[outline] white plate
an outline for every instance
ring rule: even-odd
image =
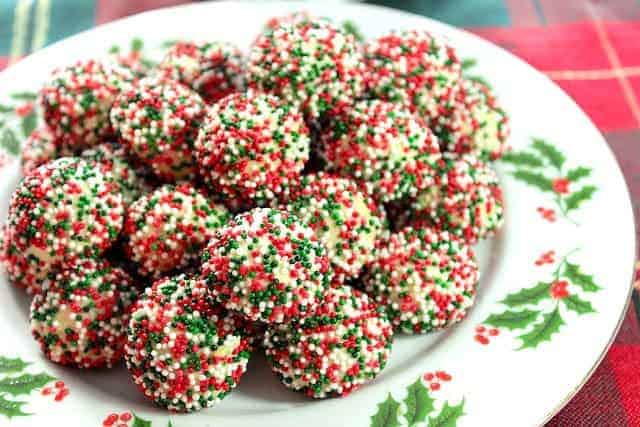
[[[238,389],[217,407],[190,415],[169,414],[152,406],[135,389],[124,368],[93,372],[61,368],[44,360],[27,330],[28,301],[21,291],[4,282],[0,288],[3,309],[0,315],[0,355],[33,363],[15,374],[0,373],[0,425],[17,426],[43,425],[100,426],[110,413],[134,412],[137,417],[123,424],[136,427],[195,426],[384,426],[407,425],[406,416],[413,415],[425,425],[452,426],[531,426],[543,424],[571,398],[597,366],[615,335],[628,302],[635,250],[633,213],[623,177],[603,137],[578,107],[543,75],[501,49],[470,34],[422,17],[373,6],[313,4],[303,8],[338,21],[353,20],[367,37],[374,37],[392,29],[423,28],[447,35],[463,56],[478,59],[476,73],[488,77],[512,119],[513,132],[510,141],[516,153],[525,150],[546,158],[532,146],[532,138],[543,138],[558,150],[550,155],[562,171],[549,164],[537,170],[553,178],[581,166],[591,169],[589,175],[570,185],[571,194],[560,197],[566,207],[593,190],[592,196],[570,211],[570,219],[565,218],[556,204],[556,194],[519,181],[511,172],[524,167],[506,162],[498,163],[507,205],[506,224],[499,236],[479,247],[483,274],[476,304],[466,320],[451,330],[428,336],[398,336],[390,364],[377,380],[346,398],[312,401],[283,388],[265,365],[262,356],[256,355]],[[126,47],[134,36],[143,38],[147,46],[160,46],[163,41],[181,38],[230,40],[246,48],[268,17],[299,9],[301,3],[218,3],[173,8],[145,13],[85,32],[34,54],[0,74],[0,103],[20,103],[10,98],[11,93],[37,90],[52,68],[82,57],[101,55],[114,43]],[[71,394],[60,403],[51,395],[43,396],[39,387],[17,397],[7,393],[7,378],[44,372],[63,380]],[[564,256],[570,253],[558,279],[568,281],[569,298],[553,299],[545,287],[539,294],[519,292],[542,282],[550,283]],[[18,161],[9,156],[0,176],[0,207],[5,214],[9,197],[19,178]],[[22,411],[33,415],[6,418],[4,400],[23,401]],[[477,337],[476,327],[491,323],[500,326],[495,337],[486,332]],[[431,381],[416,380],[436,371],[446,372],[431,391]],[[555,251],[552,263],[535,263],[544,252]],[[539,208],[554,209],[556,220],[552,222],[544,218]],[[509,319],[500,315],[508,310],[516,313]],[[563,295],[563,285],[558,285],[555,296]]]

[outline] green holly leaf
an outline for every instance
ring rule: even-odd
[[[173,427],[172,423],[173,422],[169,421],[167,427]]]
[[[508,152],[504,153],[500,160],[504,162],[512,163],[512,164],[520,166],[534,167],[541,167],[544,165],[543,161],[539,159],[536,155],[528,152],[521,151],[519,152]]]
[[[407,395],[404,400],[407,410],[404,416],[410,426],[426,420],[427,416],[434,408],[434,399],[429,395],[429,391],[423,384],[419,377],[415,382],[407,388]]]
[[[378,411],[371,418],[370,427],[396,427],[400,426],[397,416],[399,407],[399,403],[393,399],[393,398],[389,392],[387,399],[383,402],[378,404]]]
[[[152,422],[139,417],[135,414],[133,414],[133,422],[132,427],[150,427],[152,426]]]
[[[520,350],[528,348],[534,348],[544,341],[550,341],[553,334],[558,332],[561,326],[565,324],[558,307],[556,307],[553,311],[546,313],[542,316],[542,322],[534,325],[532,331],[521,335],[518,338],[522,340],[522,346],[518,349]]]
[[[559,170],[561,169],[566,159],[564,155],[551,144],[542,139],[538,138],[533,138],[533,142],[532,147],[536,150],[548,160],[552,166]]]
[[[22,371],[25,367],[31,364],[26,362],[19,358],[8,358],[0,355],[0,373],[13,373]]]
[[[536,304],[546,298],[550,297],[549,289],[551,284],[543,282],[538,282],[538,284],[530,288],[525,288],[519,291],[507,295],[501,302],[502,304],[513,307],[529,304]]]
[[[543,191],[549,192],[553,192],[553,188],[551,180],[540,173],[523,170],[516,170],[512,175],[518,180],[522,181],[529,185],[537,188]]]
[[[132,39],[131,44],[131,48],[130,46],[131,51],[135,52],[139,52],[143,50],[144,46],[144,41],[140,38],[137,37]]]
[[[465,76],[467,80],[477,83],[486,87],[490,89],[492,88],[492,86],[487,79],[483,77],[478,75],[469,75]]]
[[[583,202],[590,200],[592,196],[595,192],[597,190],[595,186],[585,186],[580,189],[574,192],[567,197],[566,196],[565,203],[567,212],[573,210],[578,209]]]
[[[113,45],[108,49],[108,53],[111,54],[115,54],[113,55],[120,53],[120,47],[117,45]]]
[[[37,126],[37,116],[35,112],[32,112],[26,116],[22,119],[21,124],[22,132],[25,138],[29,136]]]
[[[568,262],[565,262],[565,266],[563,276],[567,278],[575,285],[580,287],[583,291],[588,292],[596,292],[602,288],[593,281],[593,276],[591,275],[584,274],[581,270],[579,265]]]
[[[452,406],[447,402],[444,403],[443,407],[438,415],[434,417],[429,419],[428,427],[454,427],[457,425],[458,419],[464,415],[464,398],[460,403],[460,404]]]
[[[364,37],[361,32],[357,25],[354,21],[349,20],[345,20],[342,24],[342,29],[348,34],[352,34],[355,39],[356,40],[360,42],[364,41]]]
[[[21,416],[26,416],[31,415],[22,411],[22,406],[28,402],[18,401],[14,401],[6,399],[4,395],[0,394],[0,414],[4,415],[10,419],[14,417]]]
[[[590,302],[582,299],[578,295],[574,294],[566,297],[562,299],[562,301],[566,307],[566,308],[579,314],[595,313],[596,311]]]
[[[14,107],[8,106],[9,105],[0,104],[0,113],[4,113],[3,114],[12,112],[14,111]]]
[[[37,93],[33,92],[25,91],[21,92],[19,92],[13,93],[9,95],[12,99],[22,101],[33,101],[37,99]]]
[[[56,378],[44,373],[40,373],[38,374],[25,374],[15,377],[7,377],[0,379],[0,392],[5,392],[14,396],[18,396],[23,394],[28,395],[34,390],[42,387]]]
[[[14,156],[19,155],[21,150],[21,144],[17,137],[12,129],[6,128],[2,133],[0,137],[0,145],[9,153]]]
[[[580,166],[570,170],[567,174],[566,177],[569,181],[574,182],[575,182],[590,175],[592,170],[589,168]]]
[[[172,40],[167,40],[161,43],[161,47],[164,48],[170,48],[177,44],[180,41],[179,40]]]
[[[496,327],[503,327],[511,330],[518,329],[522,329],[539,319],[540,311],[525,309],[520,311],[508,310],[499,314],[491,314],[483,323]]]
[[[477,64],[477,60],[474,58],[464,58],[461,63],[461,67],[463,71],[466,71],[476,66]]]

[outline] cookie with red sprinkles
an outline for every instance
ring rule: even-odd
[[[312,229],[295,217],[286,212],[268,208],[257,208],[235,217],[229,224],[218,231],[203,253],[201,276],[217,300],[228,309],[240,311],[251,320],[259,320],[272,324],[286,322],[304,315],[321,303],[323,296],[331,281],[333,272],[324,246],[319,243]]]
[[[359,102],[336,117],[322,135],[322,144],[329,170],[343,176],[351,177],[365,186],[370,194],[379,201],[386,202],[415,195],[417,191],[433,184],[435,172],[440,155],[438,141],[425,122],[401,105],[379,100],[367,100]]]
[[[288,103],[298,106],[309,117],[315,119],[342,109],[364,94],[364,65],[361,51],[354,37],[337,28],[327,20],[319,19],[302,19],[291,22],[284,22],[278,27],[259,36],[250,50],[247,67],[247,79],[249,87],[277,95]]]
[[[200,124],[205,113],[205,104],[197,93],[182,84],[171,80],[152,77],[148,77],[139,81],[129,89],[122,92],[115,101],[110,114],[111,122],[120,140],[130,152],[150,167],[159,178],[168,181],[194,178],[195,166],[193,156],[193,146]]]
[[[220,318],[209,296],[209,290],[202,282],[183,275],[161,279],[148,288],[132,308],[125,347],[125,359],[135,383],[145,396],[160,406],[176,412],[191,412],[213,406],[227,396],[237,384],[246,370],[250,354],[248,341],[242,332]]]
[[[272,368],[285,386],[314,398],[323,398],[337,396],[345,396],[376,377],[385,367],[391,352],[393,329],[382,307],[378,306],[365,294],[346,286],[340,286],[328,290],[323,302],[312,314],[293,323],[273,326],[265,331],[264,344],[266,357]]]
[[[497,175],[489,165],[469,153],[460,157],[448,155],[444,156],[439,173],[438,184],[420,192],[412,204],[414,215],[418,218],[424,216],[438,228],[446,230],[473,245],[479,240],[492,236],[503,224],[504,203],[501,189]]]
[[[411,334],[425,333],[446,328],[462,320],[474,302],[479,273],[474,251],[466,243],[447,232],[424,227],[417,229],[408,227],[399,232],[391,234],[387,241],[381,241],[375,259],[368,267],[362,281],[365,290],[375,301],[384,306],[396,330]]]
[[[85,258],[77,261],[68,267],[51,276],[42,293],[35,296],[31,304],[30,323],[32,334],[49,360],[60,364],[83,368],[112,367],[122,359],[128,321],[128,309],[137,297],[137,291],[130,278],[123,270],[111,266],[105,261]]]
[[[296,184],[304,166],[309,157],[309,131],[300,112],[293,107],[284,103],[275,96],[250,91],[227,96],[211,107],[198,136],[195,146],[195,153],[200,173],[213,190],[226,200],[241,200],[249,206],[256,205],[261,206],[270,205],[273,200],[286,194],[291,186]]]
[[[109,112],[117,96],[130,85],[135,78],[131,71],[109,61],[85,60],[66,67],[55,70],[40,92],[40,102],[43,110],[44,120],[59,141],[73,147],[88,147],[96,144],[113,133],[109,118]]]
[[[205,42],[179,41],[171,47],[157,66],[156,72],[159,76],[180,82],[198,92],[205,101],[211,103],[215,102],[227,95],[241,90],[243,86],[243,56],[239,49],[231,43],[219,41]]]
[[[215,234],[215,232],[227,222],[227,210],[223,206],[215,204],[190,184],[185,183],[176,185],[164,185],[143,196],[131,204],[127,210],[124,228],[125,241],[124,248],[128,258],[137,264],[139,273],[144,276],[159,277],[171,271],[185,266],[197,259],[201,250]]]
[[[30,292],[38,293],[43,279],[58,265],[68,263],[81,256],[99,256],[115,242],[122,227],[124,212],[122,196],[116,185],[90,164],[78,158],[64,157],[38,167],[23,179],[11,196],[1,258],[12,281]]]
[[[383,211],[353,180],[321,173],[303,176],[297,189],[289,199],[285,209],[300,219],[314,230],[319,241],[325,245],[336,275],[345,278],[356,278],[365,264],[372,260],[375,244],[385,224]]]

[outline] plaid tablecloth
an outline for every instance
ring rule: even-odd
[[[401,1],[376,0],[369,2],[400,8],[469,29],[518,55],[555,80],[587,113],[603,132],[619,161],[630,188],[637,217],[640,204],[640,0],[407,0]],[[145,10],[181,3],[185,0],[0,0],[0,69],[23,56],[48,44],[95,25]],[[572,401],[550,422],[548,426],[640,426],[640,298],[636,294],[621,330],[606,358],[586,385]]]

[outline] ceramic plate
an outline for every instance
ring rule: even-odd
[[[134,38],[140,38],[151,55],[159,54],[164,41],[175,39],[225,39],[247,48],[267,18],[303,8],[338,21],[352,20],[366,37],[375,37],[393,29],[422,28],[446,35],[464,58],[474,58],[478,64],[467,72],[489,80],[512,119],[511,154],[497,165],[506,198],[506,224],[499,235],[477,247],[483,272],[476,303],[464,322],[449,330],[426,336],[398,336],[388,368],[374,381],[346,398],[314,401],[283,388],[260,355],[254,355],[238,389],[215,408],[188,415],[170,414],[149,404],[135,388],[124,367],[89,372],[63,368],[45,361],[28,331],[28,297],[2,277],[0,327],[0,425],[13,427],[38,425],[159,427],[254,426],[355,426],[389,427],[401,425],[456,426],[533,426],[543,424],[572,397],[597,366],[614,337],[627,306],[635,251],[635,237],[632,210],[624,179],[603,137],[580,109],[546,77],[503,50],[468,33],[425,18],[388,9],[358,5],[279,3],[235,3],[217,2],[149,12],[91,30],[40,51],[0,73],[1,120],[0,141],[6,152],[0,157],[4,165],[0,173],[0,207],[4,218],[10,195],[20,179],[18,156],[21,142],[36,120],[29,103],[51,69],[83,57],[102,55],[113,45],[128,46]]]

